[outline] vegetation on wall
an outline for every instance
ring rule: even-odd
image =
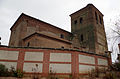
[[[119,79],[120,77],[120,60],[117,60],[119,61],[114,63],[110,66],[109,67],[108,69],[104,69],[92,70],[89,74],[89,78],[92,79],[97,79],[95,78],[102,79]]]
[[[0,65],[0,77],[10,77],[8,76],[13,77],[15,77],[22,78],[24,74],[23,73],[20,69],[16,70],[15,69],[14,67],[11,67],[9,70],[5,65],[1,64]]]
[[[7,70],[9,69],[4,66],[6,65],[0,64],[0,76],[9,76],[10,74],[11,73]]]

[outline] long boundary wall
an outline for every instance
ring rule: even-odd
[[[35,71],[40,73],[41,75],[46,76],[47,76],[50,71],[51,71],[57,74],[58,75],[68,75],[72,73],[74,75],[82,75],[87,74],[87,72],[93,69],[103,68],[107,68],[111,63],[111,59],[107,57],[94,54],[80,51],[75,50],[61,49],[41,49],[23,48],[16,48],[4,47],[0,47],[0,63],[6,65],[9,69],[12,65],[13,66],[17,69],[21,69],[21,70],[26,72],[24,73],[31,74],[35,72]],[[37,65],[38,65],[38,69],[35,70],[36,66]]]

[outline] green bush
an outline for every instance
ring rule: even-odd
[[[22,78],[23,77],[23,73],[20,69],[16,70],[14,69],[16,68],[12,67],[11,68],[9,71],[8,69],[5,65],[1,64],[0,65],[0,76],[5,77],[11,76],[14,77]]]
[[[13,71],[14,77],[22,78],[24,74],[23,73],[20,69]]]
[[[10,72],[7,70],[9,69],[4,66],[6,65],[0,64],[0,76],[10,76]]]
[[[0,64],[0,76],[6,76],[6,72],[8,72],[8,70],[4,65]]]

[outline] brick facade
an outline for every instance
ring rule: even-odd
[[[77,43],[73,46],[79,47],[77,48],[81,47],[85,50],[83,51],[96,52],[98,54],[102,54],[104,55],[106,50],[107,52],[108,50],[106,36],[104,26],[103,15],[94,5],[90,4],[87,5],[87,6],[76,12],[70,15],[71,17],[71,31],[75,36],[76,39],[73,39],[73,41],[74,43],[77,39],[78,43]]]
[[[22,47],[20,46],[25,47],[26,45],[24,43],[23,39],[36,32],[41,32],[51,36],[52,34],[52,36],[56,36],[58,38],[62,38],[64,42],[64,39],[70,41],[70,38],[68,38],[72,35],[71,33],[61,29],[57,27],[47,23],[34,18],[24,14],[21,14],[21,15],[15,23],[11,28],[11,34],[9,44],[9,46],[18,47]]]
[[[9,46],[14,47],[39,47],[56,48],[65,48],[78,49],[84,51],[90,52],[98,54],[105,55],[105,52],[108,51],[106,36],[104,28],[103,15],[94,5],[90,4],[87,5],[87,6],[74,13],[70,15],[71,17],[71,32],[69,32],[55,26],[45,22],[32,17],[22,13],[18,19],[11,28],[11,34],[9,44]]]

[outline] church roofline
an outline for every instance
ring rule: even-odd
[[[23,40],[25,40],[35,35],[38,35],[50,38],[56,40],[57,40],[67,43],[72,44],[70,41],[60,38],[53,36],[45,34],[38,32],[34,32],[34,33],[24,38]]]
[[[81,9],[69,15],[70,16],[75,15],[73,14],[80,13],[78,12],[88,7],[89,6],[91,6],[95,8],[104,16],[93,4],[89,4],[85,7],[84,7]]]
[[[66,33],[72,34],[72,33],[63,29],[58,27],[51,24],[38,19],[33,17],[26,14],[22,13],[15,22],[10,29],[11,31],[14,26],[15,28],[16,23],[20,20],[22,16],[24,16],[34,19],[34,20],[39,21],[46,24],[50,25],[50,27],[54,27],[65,32],[68,32]]]

